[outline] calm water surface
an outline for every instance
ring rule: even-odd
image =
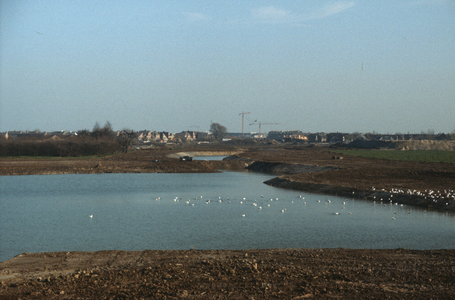
[[[273,176],[248,172],[225,172],[216,174],[112,174],[0,176],[0,262],[23,252],[73,251],[169,249],[241,249],[286,248],[394,248],[427,249],[455,248],[455,219],[453,214],[430,212],[407,206],[375,204],[359,200],[305,193],[271,187],[261,183]]]

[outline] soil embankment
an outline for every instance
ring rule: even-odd
[[[264,183],[278,187],[294,189],[308,192],[342,196],[346,197],[380,201],[419,206],[426,208],[450,211],[455,211],[454,189],[455,185],[455,168],[454,164],[434,163],[422,163],[407,161],[397,161],[347,156],[341,157],[336,153],[331,152],[329,148],[307,147],[298,146],[294,147],[288,147],[280,149],[269,149],[269,151],[260,151],[256,149],[251,149],[237,155],[243,159],[247,158],[254,162],[248,168],[259,171],[275,174],[280,176]]]
[[[185,152],[179,151],[181,149],[165,149],[149,150],[145,150],[133,151],[127,154],[102,157],[78,158],[36,158],[31,157],[15,158],[0,158],[0,175],[22,175],[77,174],[112,173],[205,173],[218,172],[220,168],[233,169],[245,168],[245,164],[238,162],[224,162],[194,161],[180,162],[179,157],[187,153],[197,156],[226,155],[237,153],[235,150],[206,150],[192,151],[191,149]]]
[[[453,299],[455,295],[453,280],[455,273],[455,250],[412,251],[403,249],[388,250],[320,249],[270,249],[266,250],[198,250],[174,251],[124,251],[68,252],[24,254],[4,262],[0,262],[0,299],[213,299],[429,299]]]

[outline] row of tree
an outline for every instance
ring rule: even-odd
[[[130,129],[124,129],[120,131],[114,131],[110,122],[108,120],[102,128],[97,121],[91,131],[87,130],[78,130],[77,135],[69,138],[61,139],[0,139],[0,156],[39,156],[62,157],[69,157],[105,155],[122,152],[126,154],[137,136],[136,132]],[[210,129],[215,140],[221,141],[227,132],[227,128],[217,123],[212,123]]]
[[[84,156],[105,155],[122,152],[126,153],[133,142],[136,134],[133,130],[125,129],[118,132],[114,132],[109,121],[102,127],[96,123],[92,131],[84,130],[78,131],[76,136],[72,136],[64,139],[57,138],[41,139],[2,139],[0,142],[0,156],[38,156],[61,157],[73,157]]]
[[[122,148],[120,144],[114,141],[103,140],[73,139],[67,140],[54,140],[34,141],[22,140],[2,141],[0,144],[0,156],[36,156],[59,157],[73,157],[84,156],[105,155],[122,151]]]

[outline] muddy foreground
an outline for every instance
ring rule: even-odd
[[[25,253],[0,264],[0,299],[215,299],[329,299],[334,298],[357,299],[455,299],[455,250],[416,251],[404,249],[387,250],[327,249],[295,249],[243,250],[236,251],[218,250],[189,250],[183,251],[109,251],[91,252]],[[390,189],[440,191],[455,189],[455,169],[453,165],[386,161],[348,157],[341,159],[327,148],[264,145],[251,147],[239,145],[219,148],[196,147],[188,149],[162,149],[133,152],[127,155],[102,158],[41,160],[25,159],[0,159],[0,175],[88,173],[169,172],[217,172],[218,168],[242,169],[246,167],[259,171],[272,173],[277,176],[270,184],[307,191],[350,195],[369,199],[375,195],[390,196]],[[204,150],[206,154],[235,154],[231,161],[217,162],[180,162],[176,153]],[[423,202],[423,197],[404,195],[402,200],[431,209],[453,210],[453,199],[439,198],[440,207],[434,205],[435,201]]]
[[[400,249],[390,250],[308,249],[221,251],[217,250],[157,251],[133,251],[67,252],[31,254],[23,254],[0,264],[1,274],[0,299],[181,299],[303,299],[307,298],[324,299],[453,299],[455,295],[455,250],[415,251]]]

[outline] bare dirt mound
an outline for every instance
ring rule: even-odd
[[[348,148],[367,149],[387,149],[410,150],[430,150],[451,151],[455,150],[455,141],[424,140],[397,141],[372,141],[360,140],[356,140],[352,142],[343,146]]]

